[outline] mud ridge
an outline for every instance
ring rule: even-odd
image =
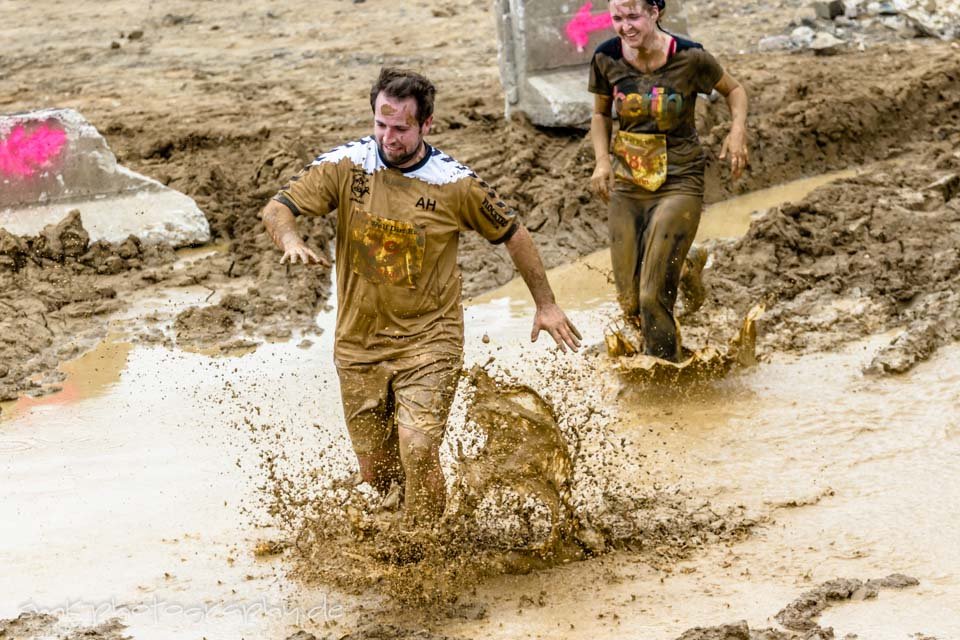
[[[676,640],[832,640],[836,637],[833,629],[820,626],[817,619],[822,612],[832,605],[842,602],[877,598],[880,589],[901,589],[918,585],[920,581],[902,574],[892,574],[884,578],[867,580],[839,578],[827,581],[802,595],[776,614],[775,618],[788,632],[771,628],[751,629],[745,621],[711,627],[697,627],[686,631]]]
[[[769,350],[806,352],[833,348],[859,338],[898,328],[903,330],[864,367],[871,373],[901,373],[927,358],[941,345],[960,338],[960,296],[960,236],[957,231],[960,216],[960,200],[953,185],[960,184],[960,156],[954,151],[960,143],[960,129],[944,129],[944,141],[912,155],[909,162],[886,162],[860,175],[820,189],[801,202],[778,207],[752,223],[746,235],[738,241],[715,245],[713,259],[704,276],[709,299],[696,317],[686,320],[685,338],[698,339],[722,331],[721,320],[738,314],[759,300],[768,305],[762,322],[761,348]]]

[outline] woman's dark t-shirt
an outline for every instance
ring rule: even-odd
[[[709,94],[725,72],[714,57],[703,49],[700,44],[675,36],[676,50],[662,67],[649,73],[643,73],[631,65],[623,56],[621,39],[617,37],[606,41],[598,46],[592,58],[588,88],[591,93],[612,97],[621,130],[632,133],[657,133],[666,135],[668,163],[666,186],[673,192],[682,191],[702,195],[705,158],[695,126],[695,114],[697,93]]]

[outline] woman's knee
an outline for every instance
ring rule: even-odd
[[[641,287],[637,299],[637,303],[640,314],[656,314],[664,307],[660,290],[652,287]]]

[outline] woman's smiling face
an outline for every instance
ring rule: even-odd
[[[649,4],[643,0],[611,0],[609,7],[614,30],[624,43],[633,48],[638,48],[656,28],[656,23],[658,16],[658,11],[655,6]]]

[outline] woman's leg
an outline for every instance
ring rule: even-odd
[[[642,204],[635,199],[613,190],[610,196],[608,219],[612,268],[620,306],[627,319],[637,321],[640,311],[638,295],[640,279],[641,243],[644,220]]]
[[[702,198],[688,195],[670,195],[659,200],[654,207],[641,239],[642,244],[638,299],[646,354],[677,362],[681,357],[680,342],[674,317],[674,309],[683,263],[693,242],[699,222],[702,208]]]

